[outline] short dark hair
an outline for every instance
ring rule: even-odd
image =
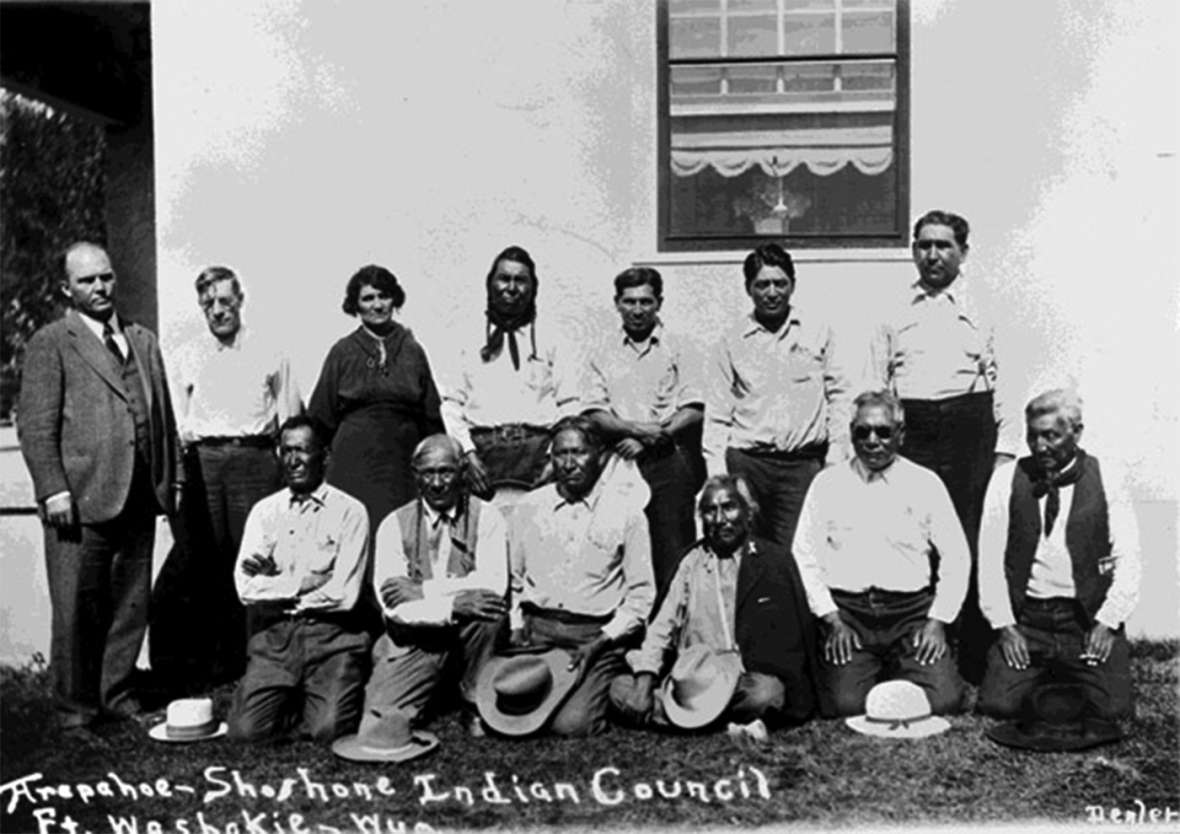
[[[486,284],[490,290],[491,283],[496,273],[496,269],[499,261],[506,260],[522,264],[528,267],[533,284],[534,295],[539,287],[539,281],[535,264],[531,256],[524,248],[517,245],[511,245],[502,250],[492,261],[486,279]]]
[[[614,279],[615,293],[615,299],[620,298],[626,289],[650,285],[656,298],[662,300],[663,281],[661,275],[655,268],[639,266],[626,269],[618,274]]]
[[[915,223],[913,230],[913,240],[916,242],[922,228],[927,225],[942,225],[951,228],[955,240],[959,247],[964,247],[968,246],[969,225],[967,220],[960,215],[942,210],[931,210],[922,215]]]
[[[743,266],[743,270],[747,287],[757,276],[762,269],[767,266],[780,268],[793,282],[795,278],[795,268],[790,254],[776,243],[767,243],[759,246],[746,257]]]
[[[276,445],[281,444],[282,435],[288,431],[304,428],[309,429],[321,449],[327,448],[327,434],[319,421],[305,414],[297,414],[287,418],[280,426],[276,438]]]
[[[405,302],[406,294],[394,274],[384,267],[374,264],[370,264],[362,267],[349,278],[342,308],[347,315],[354,316],[359,313],[358,300],[360,291],[363,286],[370,286],[390,296],[395,309],[400,309]]]
[[[240,298],[244,298],[244,293],[241,286],[239,278],[234,270],[225,266],[211,266],[202,270],[198,275],[194,283],[195,289],[199,298],[207,288],[221,281],[228,280],[232,282],[235,294]]]
[[[560,418],[551,428],[549,434],[551,444],[563,431],[579,431],[587,443],[597,451],[601,451],[604,447],[604,441],[601,434],[594,423],[583,415],[571,415]]]

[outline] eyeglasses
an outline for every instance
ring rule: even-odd
[[[874,432],[880,440],[885,441],[892,439],[896,431],[894,427],[888,426],[856,425],[852,429],[852,436],[855,440],[862,441],[867,440]]]

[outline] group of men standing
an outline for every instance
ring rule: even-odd
[[[901,676],[922,686],[934,712],[955,712],[963,701],[962,677],[981,685],[980,710],[1011,716],[1040,676],[1065,669],[1087,687],[1096,710],[1119,717],[1131,706],[1124,623],[1136,601],[1140,559],[1133,516],[1109,465],[1080,449],[1081,405],[1064,391],[1037,396],[1025,411],[1029,456],[1018,461],[998,389],[991,331],[972,306],[959,269],[968,252],[966,220],[935,210],[915,223],[912,250],[919,277],[883,322],[864,364],[873,389],[855,396],[830,326],[792,302],[796,279],[792,257],[775,243],[754,249],[742,267],[752,312],[720,331],[706,351],[660,321],[664,284],[656,270],[637,266],[616,276],[614,301],[622,324],[575,353],[537,319],[537,266],[521,247],[507,247],[491,263],[483,344],[464,348],[439,378],[446,433],[423,439],[410,460],[418,497],[378,520],[350,495],[323,482],[328,439],[307,416],[283,352],[241,325],[242,283],[228,268],[205,269],[195,285],[211,338],[188,345],[170,364],[171,388],[154,336],[114,313],[114,271],[101,246],[77,243],[65,253],[63,290],[73,308],[28,344],[18,420],[44,523],[53,617],[52,670],[62,725],[82,727],[105,713],[136,714],[133,667],[146,625],[154,517],[176,512],[180,494],[200,495],[211,538],[200,567],[209,574],[216,679],[239,678],[229,729],[239,739],[269,738],[296,729],[319,739],[399,737],[421,724],[452,669],[471,733],[486,731],[475,701],[481,672],[498,652],[562,648],[578,682],[546,724],[562,735],[598,732],[612,712],[623,722],[667,724],[686,668],[732,670],[735,684],[726,713],[742,724],[864,712],[867,691],[880,679]]]

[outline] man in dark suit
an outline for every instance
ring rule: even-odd
[[[735,685],[723,708],[717,703],[717,714],[744,725],[749,735],[765,738],[765,722],[798,724],[810,718],[817,706],[815,632],[794,559],[781,546],[751,537],[758,508],[748,485],[741,476],[719,475],[706,480],[699,505],[705,538],[684,555],[658,614],[649,625],[641,648],[627,657],[632,673],[615,677],[610,690],[612,705],[627,723],[676,724],[675,682],[683,657],[704,651],[727,660],[737,673]],[[657,690],[656,681],[670,674],[674,684]]]
[[[133,717],[143,710],[132,687],[135,662],[145,632],[156,514],[174,511],[180,487],[179,449],[161,354],[154,334],[141,326],[120,320],[114,309],[116,278],[106,251],[94,243],[78,242],[65,252],[62,291],[73,306],[64,317],[40,329],[27,344],[18,412],[18,432],[44,524],[48,582],[53,610],[51,664],[59,721],[64,728],[86,726],[102,715]]]

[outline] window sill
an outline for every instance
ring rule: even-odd
[[[787,247],[795,263],[910,263],[912,259],[909,247],[888,247],[857,249],[808,249],[800,248],[792,249]],[[662,252],[632,259],[632,266],[670,266],[686,264],[717,264],[721,265],[742,264],[751,250]]]

